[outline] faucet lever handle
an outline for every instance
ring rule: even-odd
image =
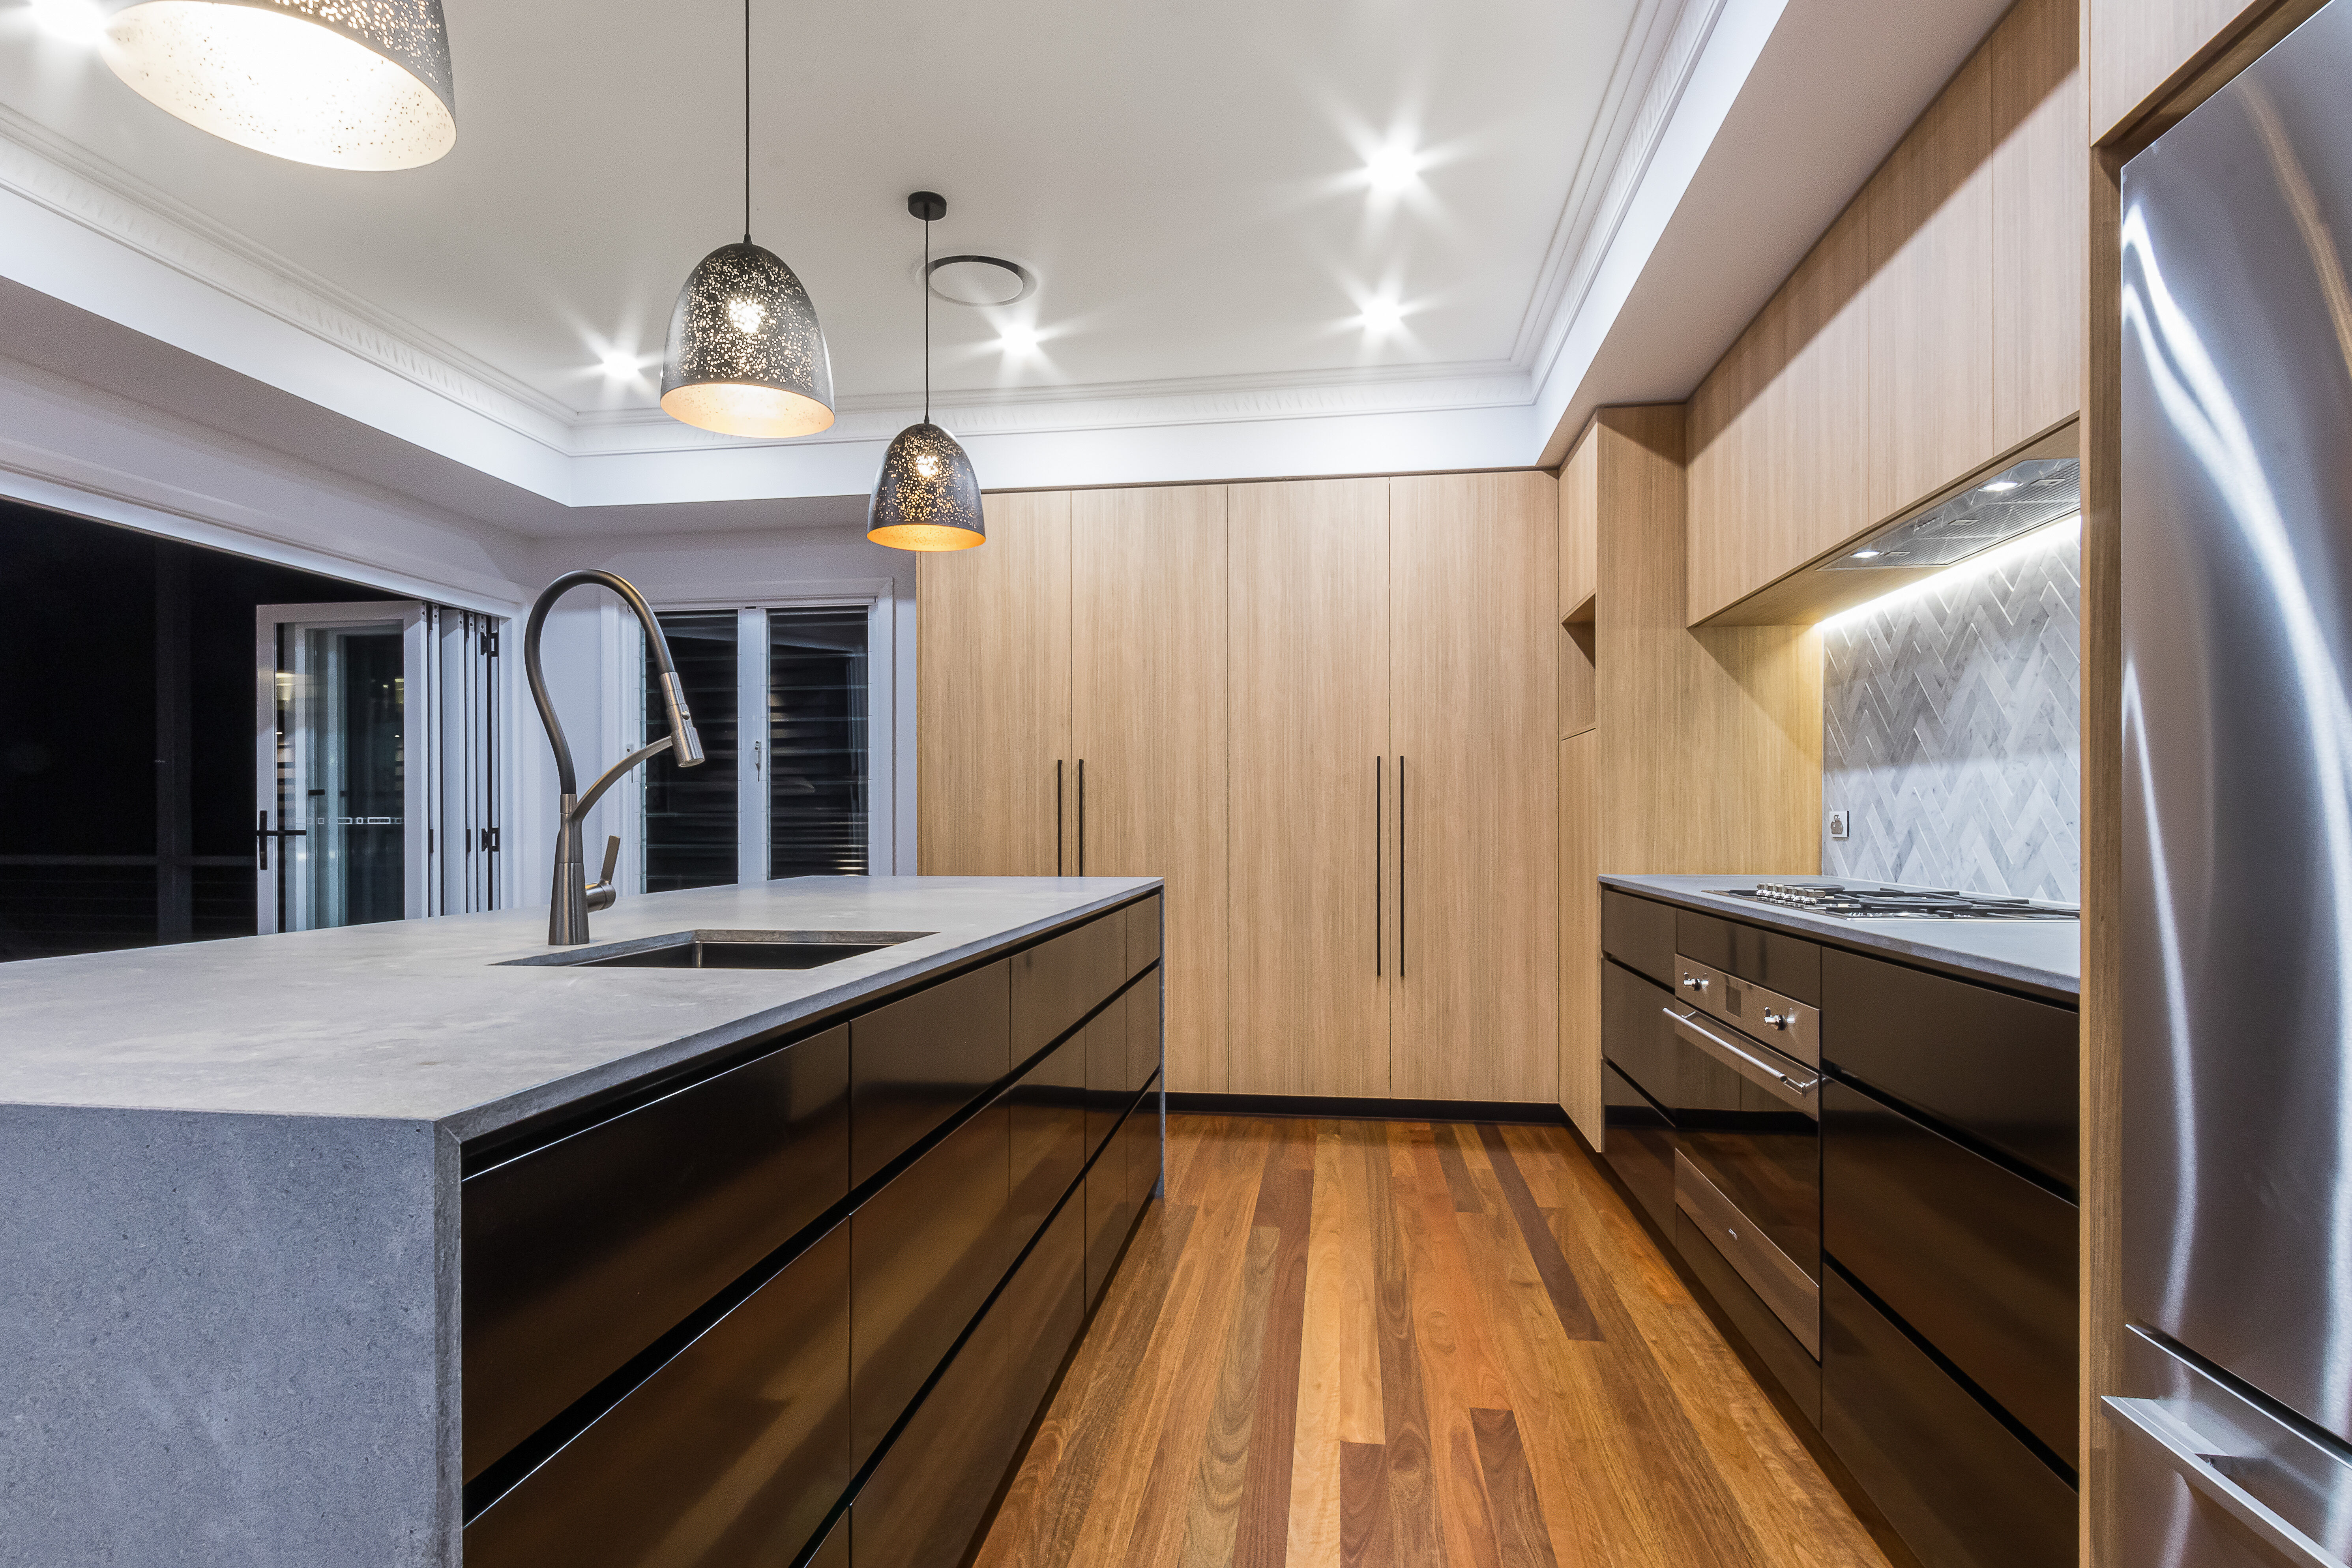
[[[622,844],[616,836],[608,836],[600,879],[595,884],[587,889],[586,901],[589,910],[595,911],[611,908],[617,900],[617,892],[614,881]]]

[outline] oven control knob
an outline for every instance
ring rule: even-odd
[[[1785,1031],[1790,1027],[1792,1021],[1791,1015],[1785,1013],[1777,1013],[1768,1010],[1763,1014],[1763,1021],[1768,1026]]]
[[[1681,982],[1686,989],[1702,993],[1707,988],[1708,981],[1703,977],[1685,975]]]

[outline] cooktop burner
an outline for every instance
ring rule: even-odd
[[[1846,919],[2039,920],[2077,920],[2080,912],[2074,907],[1954,891],[1820,883],[1760,884],[1752,889],[1727,889],[1731,895],[1822,915]]]

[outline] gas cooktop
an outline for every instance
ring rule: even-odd
[[[1730,895],[1823,916],[1848,919],[2033,920],[2077,920],[2080,912],[2074,907],[1962,892],[1881,886],[1850,886],[1840,882],[1760,884],[1754,889],[1725,889]]]

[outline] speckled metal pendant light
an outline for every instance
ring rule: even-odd
[[[925,405],[923,421],[904,429],[887,447],[869,502],[869,540],[908,551],[940,552],[971,548],[986,541],[979,483],[967,453],[949,433],[929,421],[930,357],[929,224],[946,214],[946,199],[933,192],[916,192],[908,198],[908,211],[925,223],[925,265],[920,278],[925,298]]]
[[[810,296],[789,265],[751,239],[751,130],[750,3],[745,0],[744,240],[715,249],[697,265],[677,300],[664,354],[661,407],[681,422],[726,435],[784,439],[823,431],[835,422],[829,353]]]
[[[114,73],[150,101],[192,124],[237,144],[293,161],[341,169],[374,171],[405,169],[434,162],[450,150],[457,134],[451,61],[440,0],[138,0],[110,16],[101,53]]]

